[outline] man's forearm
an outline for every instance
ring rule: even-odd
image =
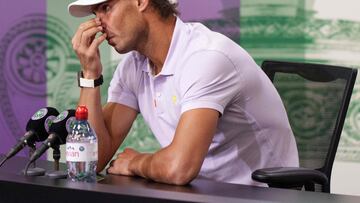
[[[74,50],[80,62],[82,69],[82,76],[86,79],[95,79],[100,77],[102,73],[102,63],[101,65],[99,45],[105,41],[107,36],[106,33],[101,33],[99,37],[96,37],[97,33],[104,31],[99,18],[91,18],[80,25],[71,41]],[[79,105],[86,105],[89,111],[88,118],[91,125],[98,137],[98,148],[99,152],[98,171],[104,168],[107,162],[111,157],[110,153],[111,147],[107,144],[112,143],[103,117],[100,93],[100,87],[98,86],[94,88],[82,88],[80,94]]]
[[[97,170],[100,171],[105,167],[107,163],[111,158],[114,152],[111,148],[111,139],[105,124],[102,109],[100,91],[100,86],[95,88],[82,88],[80,94],[79,105],[86,105],[89,112],[88,116],[88,120],[91,126],[96,133],[98,137],[98,149],[99,157]]]
[[[161,150],[156,153],[152,154],[139,154],[131,161],[129,165],[129,169],[133,174],[158,182],[166,183],[171,184],[182,185],[186,184],[198,175],[198,170],[190,165],[187,165],[187,163],[181,163],[174,155],[168,156],[170,154]]]

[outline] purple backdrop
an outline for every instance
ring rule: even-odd
[[[30,0],[17,0],[7,1],[1,0],[0,3],[0,95],[0,153],[6,153],[17,141],[24,134],[27,121],[39,108],[46,106],[46,16],[46,0],[28,1]],[[33,21],[35,15],[42,20]],[[26,149],[25,151],[19,154],[23,156],[28,153]]]
[[[240,19],[240,0],[179,0],[179,9],[181,14],[181,18],[185,21],[189,22],[194,21],[201,22],[211,29],[219,32],[226,35],[232,39],[236,42],[240,43],[240,27],[239,23]]]

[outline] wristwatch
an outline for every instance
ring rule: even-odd
[[[80,71],[78,73],[78,86],[82,88],[85,87],[87,87],[94,88],[103,84],[103,75],[102,75],[98,78],[94,80],[95,79],[87,79],[83,78],[83,73],[84,72]]]

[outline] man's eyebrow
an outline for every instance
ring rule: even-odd
[[[96,12],[99,8],[101,6],[105,4],[109,4],[113,2],[115,0],[108,0],[99,4],[94,5],[92,6],[92,10],[93,12],[91,13],[95,14],[95,10]]]
[[[103,3],[99,3],[101,4],[93,5],[92,8],[92,13],[95,14],[95,13],[98,9]]]

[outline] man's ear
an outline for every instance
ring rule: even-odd
[[[150,0],[138,0],[138,3],[139,11],[142,12],[146,10],[150,3]]]

